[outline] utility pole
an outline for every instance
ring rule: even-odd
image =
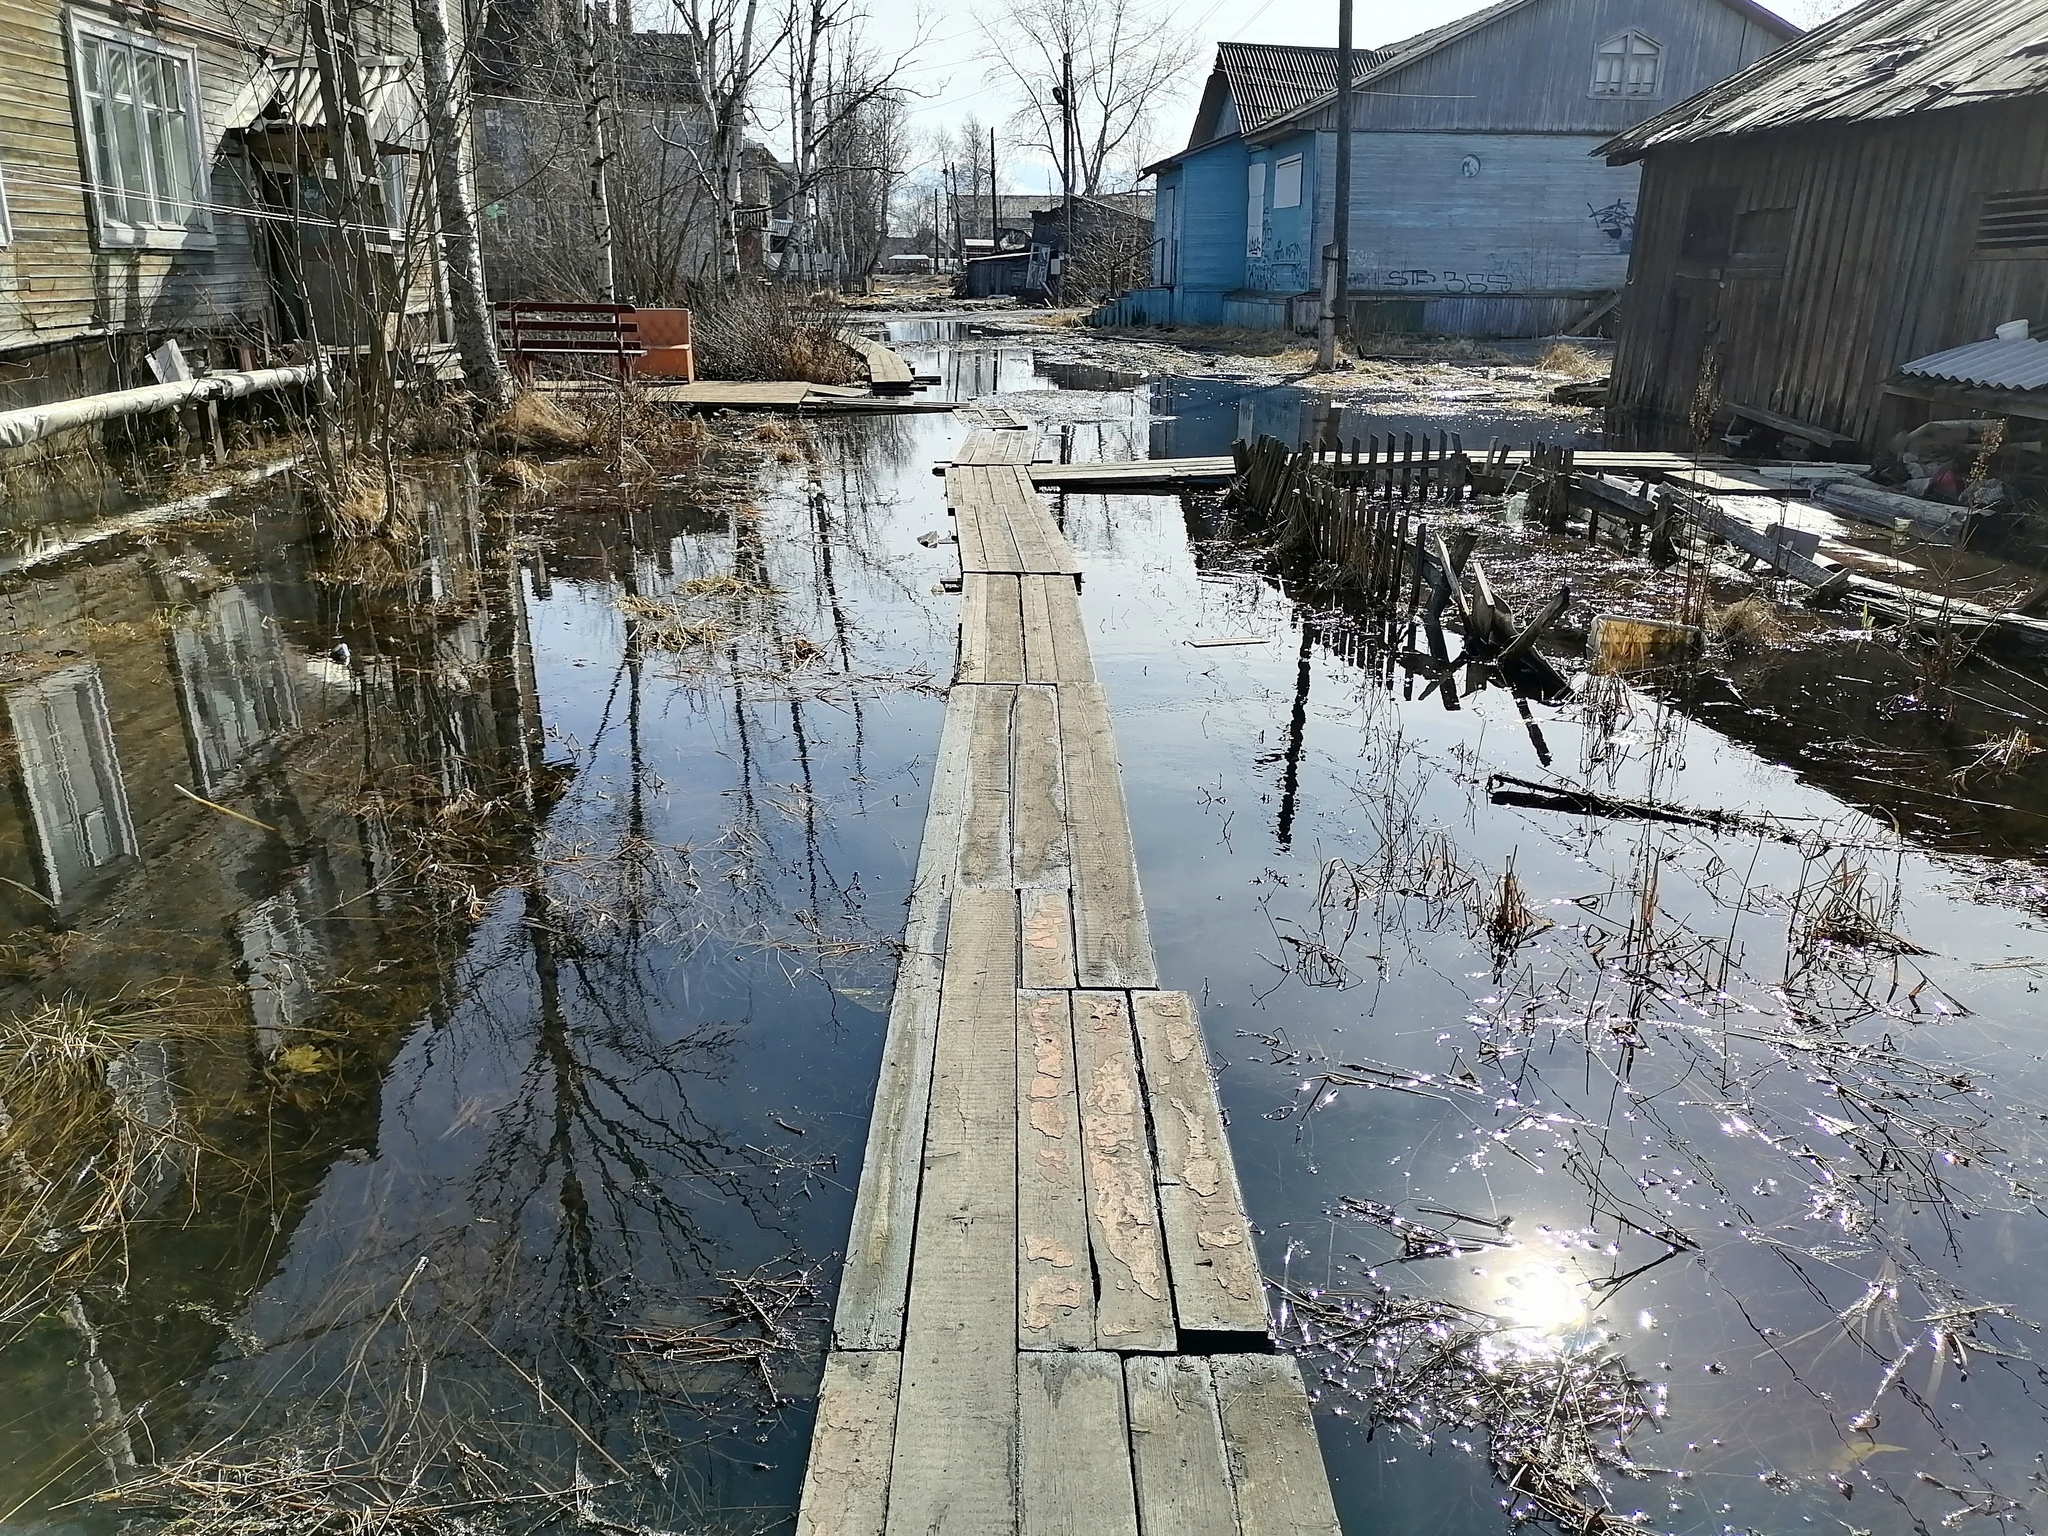
[[[1327,373],[1336,367],[1340,312],[1348,294],[1349,234],[1351,207],[1353,25],[1353,0],[1339,0],[1339,28],[1332,242],[1325,251],[1322,316],[1319,328],[1318,370]]]
[[[991,217],[991,255],[997,250],[999,217],[999,200],[997,191],[996,132],[992,126],[989,132],[990,211]]]

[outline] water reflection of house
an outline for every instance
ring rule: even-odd
[[[300,713],[290,668],[273,623],[244,588],[235,585],[206,598],[196,621],[179,623],[172,632],[172,648],[194,775],[202,792],[212,797],[240,781],[248,771],[266,762],[300,726]]]
[[[19,795],[25,803],[39,865],[41,891],[53,908],[61,910],[85,897],[110,870],[133,857],[137,844],[97,667],[82,662],[6,691],[5,704],[17,760]]]

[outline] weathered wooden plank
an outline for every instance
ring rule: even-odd
[[[1070,895],[1064,887],[1020,890],[1021,917],[1021,974],[1026,988],[1073,988],[1076,984],[1075,960]]]
[[[1008,508],[1000,498],[996,482],[990,477],[1003,471],[980,467],[963,471],[971,483],[970,495],[976,503],[981,532],[984,569],[1018,575],[1025,567],[1013,533]]]
[[[1101,685],[1075,683],[1060,687],[1060,740],[1070,833],[1079,981],[1085,986],[1155,987],[1157,974],[1141,893],[1108,708]]]
[[[978,483],[969,469],[948,470],[945,480],[947,503],[955,518],[958,555],[963,575],[985,571],[988,565],[984,520],[984,504],[978,493]]]
[[[959,881],[964,888],[1013,890],[1011,854],[1011,720],[1017,689],[1000,685],[974,685],[956,689],[949,703],[970,711],[972,720],[965,818],[959,834]]]
[[[1092,1350],[1096,1343],[1096,1321],[1082,1157],[1082,1135],[1068,992],[1025,992],[1019,998],[1018,1127],[1018,1348]]]
[[[976,573],[962,573],[958,661],[955,681],[962,683],[1008,682],[1015,679],[991,676],[989,663],[990,631],[988,615],[989,587],[999,579]]]
[[[886,1530],[893,1536],[980,1536],[1013,1529],[1016,1520],[1017,1136],[1017,911],[1014,893],[961,890],[953,898],[916,1235]]]
[[[1296,1361],[1289,1355],[1237,1354],[1213,1356],[1211,1364],[1230,1472],[1236,1491],[1244,1536],[1341,1536],[1303,1382]]]
[[[1136,1356],[1126,1359],[1124,1368],[1134,1476],[1142,1530],[1179,1536],[1239,1536],[1240,1529],[1209,1364],[1202,1356]]]
[[[1121,1361],[1114,1354],[1090,1352],[1074,1354],[1035,1353],[1024,1356],[1020,1365],[1020,1536],[1137,1536],[1138,1526]]]
[[[1025,673],[1024,644],[1018,580],[1014,576],[992,575],[981,578],[986,584],[986,599],[984,611],[986,665],[990,675],[986,681],[1023,682]]]
[[[1162,1216],[1176,1316],[1181,1330],[1266,1334],[1268,1323],[1261,1277],[1235,1169],[1192,1000],[1181,992],[1138,992],[1131,997],[1155,1140]]]
[[[827,1355],[797,1520],[797,1536],[883,1536],[897,1413],[901,1355],[892,1351],[834,1352]]]
[[[1178,1343],[1159,1216],[1156,1181],[1128,1000],[1123,992],[1076,992],[1073,1018],[1090,1241],[1096,1273],[1097,1336],[1101,1347],[1120,1350],[1171,1351]]]
[[[1059,575],[1028,575],[1021,578],[1027,679],[1034,682],[1083,683],[1096,681],[1079,605],[1079,588],[1070,577]]]
[[[1066,805],[1059,745],[1059,711],[1055,693],[1047,687],[1019,687],[1012,720],[1013,828],[1013,881],[1020,888],[1054,887],[1064,889],[1069,885],[1069,848]]]
[[[949,705],[942,726],[920,854],[909,901],[906,926],[835,1315],[834,1346],[845,1351],[900,1348],[940,1002],[941,938],[954,888],[971,771],[972,713],[963,705]]]

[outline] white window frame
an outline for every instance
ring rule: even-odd
[[[5,170],[4,164],[0,164],[0,250],[8,247],[12,241],[11,220],[7,200]]]
[[[1263,233],[1266,210],[1267,163],[1263,160],[1251,162],[1248,169],[1247,254],[1255,258],[1263,254]]]
[[[69,62],[84,181],[89,190],[96,241],[101,248],[170,250],[213,247],[215,241],[210,213],[210,172],[199,87],[199,56],[196,47],[178,45],[74,11],[68,21]],[[191,199],[188,218],[180,223],[164,217],[158,153],[139,140],[142,123],[138,120],[138,160],[147,188],[140,195],[111,185],[100,163],[94,124],[96,96],[87,90],[87,50],[95,46],[111,45],[128,51],[130,67],[143,55],[181,65],[181,103],[186,154],[191,168]],[[146,203],[149,217],[134,220],[130,204]]]
[[[1296,154],[1277,160],[1274,165],[1272,206],[1275,210],[1298,208],[1302,205],[1304,180],[1304,155]]]
[[[1664,46],[1646,33],[1631,29],[1603,41],[1596,50],[1590,96],[1610,100],[1657,100],[1663,95],[1662,69],[1665,53]],[[1647,79],[1641,73],[1641,66],[1647,64]]]

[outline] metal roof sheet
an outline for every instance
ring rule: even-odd
[[[249,132],[302,130],[308,132],[325,131],[326,119],[318,68],[311,66],[264,66],[241,92],[230,110],[229,121]],[[377,145],[417,150],[425,148],[423,109],[411,82],[411,65],[405,60],[383,59],[358,63],[372,139]]]
[[[2024,391],[2048,387],[2048,342],[2030,339],[1981,341],[1906,363],[1900,369],[1900,373],[1987,388]]]
[[[1934,111],[2048,94],[2048,0],[1869,0],[1732,77],[1618,136],[1599,151],[1617,161],[1633,160],[1662,147],[1805,125],[1883,121]]]
[[[1272,45],[1226,42],[1218,44],[1217,67],[1226,76],[1237,111],[1240,132],[1251,133],[1298,107],[1336,91],[1338,50],[1333,47]],[[1353,83],[1364,78],[1387,57],[1390,50],[1354,49]]]

